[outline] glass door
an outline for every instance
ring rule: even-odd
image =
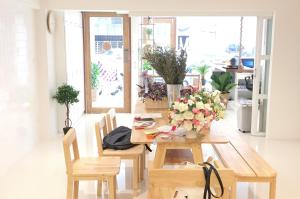
[[[267,116],[269,100],[269,81],[271,62],[271,55],[272,33],[272,26],[273,22],[272,17],[258,17],[257,22],[257,45],[255,63],[255,68],[253,89],[252,114],[252,118],[251,131],[252,135],[261,136],[265,136],[267,123]]]
[[[121,15],[113,13],[96,13],[86,12],[83,13],[84,23],[84,36],[85,58],[85,85],[86,109],[88,113],[94,112],[94,113],[107,111],[110,108],[116,108],[118,112],[131,112],[131,92],[130,88],[131,84],[130,73],[130,44],[129,40],[130,28],[130,23],[128,15]]]

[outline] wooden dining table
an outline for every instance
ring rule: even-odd
[[[215,135],[211,132],[198,135],[196,139],[188,139],[184,136],[173,136],[165,138],[158,136],[155,138],[148,138],[145,133],[145,129],[136,129],[132,127],[131,142],[134,144],[151,144],[156,141],[157,146],[153,163],[153,168],[162,168],[164,164],[166,155],[168,150],[191,150],[191,152],[193,157],[194,163],[203,163],[202,150],[202,144],[222,144],[230,142],[226,136]],[[169,125],[169,121],[168,117],[169,109],[149,109],[145,107],[145,104],[140,101],[137,101],[135,109],[135,114],[139,114],[160,113],[162,117],[160,118],[155,118],[155,126],[152,127],[153,130],[161,126]]]

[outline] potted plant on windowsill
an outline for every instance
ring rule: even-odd
[[[198,66],[196,69],[199,73],[201,76],[201,80],[202,86],[204,86],[206,82],[205,77],[205,76],[209,71],[210,66],[206,64],[205,64],[201,66]]]
[[[212,84],[213,88],[221,92],[220,98],[221,96],[221,101],[227,106],[229,95],[230,91],[237,85],[234,83],[232,83],[232,75],[228,72],[226,72],[222,74],[213,74],[211,77],[212,80]]]
[[[167,87],[165,83],[159,82],[150,83],[149,79],[147,85],[143,86],[138,85],[138,86],[140,89],[139,93],[138,94],[142,99],[145,104],[146,108],[168,108],[167,93]]]
[[[186,73],[186,65],[187,55],[185,50],[181,49],[179,53],[176,52],[175,49],[172,49],[160,47],[155,47],[157,48],[150,49],[144,52],[143,59],[147,60],[152,67],[154,68],[158,75],[162,77],[167,85],[168,103],[170,107],[173,101],[180,97],[180,92],[184,78],[185,80]]]
[[[97,90],[99,87],[99,81],[100,69],[98,65],[94,63],[91,63],[91,80],[92,96],[92,101],[96,101],[97,91]]]
[[[72,122],[69,116],[70,112],[70,105],[72,105],[75,103],[79,102],[78,95],[79,95],[79,91],[75,90],[72,86],[67,84],[63,84],[63,85],[58,87],[56,93],[53,97],[58,103],[66,106],[66,115],[65,126],[63,129],[64,134],[67,134],[68,130],[73,127],[70,126],[72,126]]]

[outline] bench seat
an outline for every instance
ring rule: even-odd
[[[214,149],[225,167],[232,169],[235,173],[238,182],[267,182],[270,184],[269,195],[269,199],[275,199],[276,185],[276,176],[277,176],[276,172],[259,154],[246,143],[242,140],[237,137],[231,137],[229,143],[225,144],[213,144]]]

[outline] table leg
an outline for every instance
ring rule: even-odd
[[[157,143],[157,146],[154,160],[153,164],[153,168],[161,168],[163,167],[166,154],[166,147],[164,145]]]
[[[196,143],[191,146],[192,150],[193,157],[194,159],[194,163],[196,164],[201,163],[203,162],[202,151],[201,143],[200,145],[197,143]]]

